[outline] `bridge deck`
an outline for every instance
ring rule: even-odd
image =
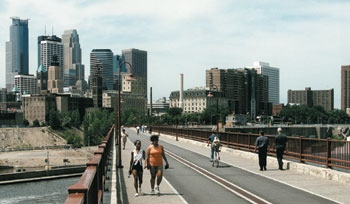
[[[257,160],[238,156],[240,151],[229,152],[231,151],[222,151],[221,158],[222,164],[240,168],[251,173],[264,177],[295,188],[313,194],[341,203],[350,203],[348,193],[350,189],[350,184],[345,184],[320,178],[315,176],[305,175],[292,170],[279,171],[275,161],[277,159],[272,157],[268,158],[268,171],[259,172],[259,169]],[[161,185],[162,196],[150,196],[150,186],[149,182],[150,176],[148,169],[144,171],[143,183],[142,187],[143,187],[144,196],[134,197],[135,191],[133,185],[133,177],[128,178],[128,173],[130,158],[130,153],[134,147],[130,140],[127,143],[126,149],[122,151],[123,169],[116,169],[115,178],[120,178],[119,182],[115,181],[116,183],[114,189],[112,189],[112,196],[111,203],[186,203],[178,192],[164,180]],[[175,141],[175,137],[162,134],[160,137],[160,142],[166,142],[197,153],[203,155],[209,156],[209,149],[205,145],[198,142],[193,142],[185,139],[179,138],[179,141]],[[144,140],[148,137],[143,134],[136,136],[135,131],[128,129],[131,141],[141,136]],[[142,149],[146,149],[149,144],[142,143]],[[167,171],[164,172],[165,180],[167,177]],[[169,169],[173,173],[177,169]],[[325,168],[320,168],[321,172]]]

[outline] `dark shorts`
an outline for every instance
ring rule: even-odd
[[[135,170],[139,172],[143,172],[143,169],[141,165],[140,164],[140,163],[135,164],[137,165],[133,165],[132,170]]]
[[[163,171],[163,166],[150,166],[150,171],[153,171],[157,172],[159,170]]]

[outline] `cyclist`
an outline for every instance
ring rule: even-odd
[[[214,161],[213,160],[214,154],[214,150],[218,150],[218,146],[219,147],[216,143],[215,145],[213,144],[215,139],[216,141],[219,140],[220,142],[221,136],[218,134],[216,134],[215,130],[212,130],[212,135],[209,136],[207,145],[208,147],[210,143],[211,145],[211,152],[210,159],[211,157],[210,162]]]

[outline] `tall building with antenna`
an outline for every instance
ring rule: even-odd
[[[50,36],[39,36],[38,39],[38,56],[39,54],[38,61],[38,66],[39,68],[42,64],[46,70],[52,63],[53,56],[57,56],[57,61],[58,65],[57,66],[61,67],[61,78],[63,79],[63,52],[63,45],[60,38],[54,35]]]
[[[28,43],[29,45],[28,36],[28,19],[21,19],[18,17],[11,17],[12,21],[12,25],[10,27],[10,40],[6,44],[6,87],[8,91],[12,90],[14,86],[14,75],[28,75],[29,71],[29,52]]]

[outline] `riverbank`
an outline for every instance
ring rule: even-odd
[[[92,146],[90,147],[84,147],[77,149],[67,149],[61,148],[63,149],[35,150],[22,151],[8,152],[0,152],[0,166],[7,167],[13,167],[15,171],[16,169],[37,168],[45,168],[46,165],[53,166],[78,165],[84,165],[92,158],[94,153],[97,149],[97,146]]]

